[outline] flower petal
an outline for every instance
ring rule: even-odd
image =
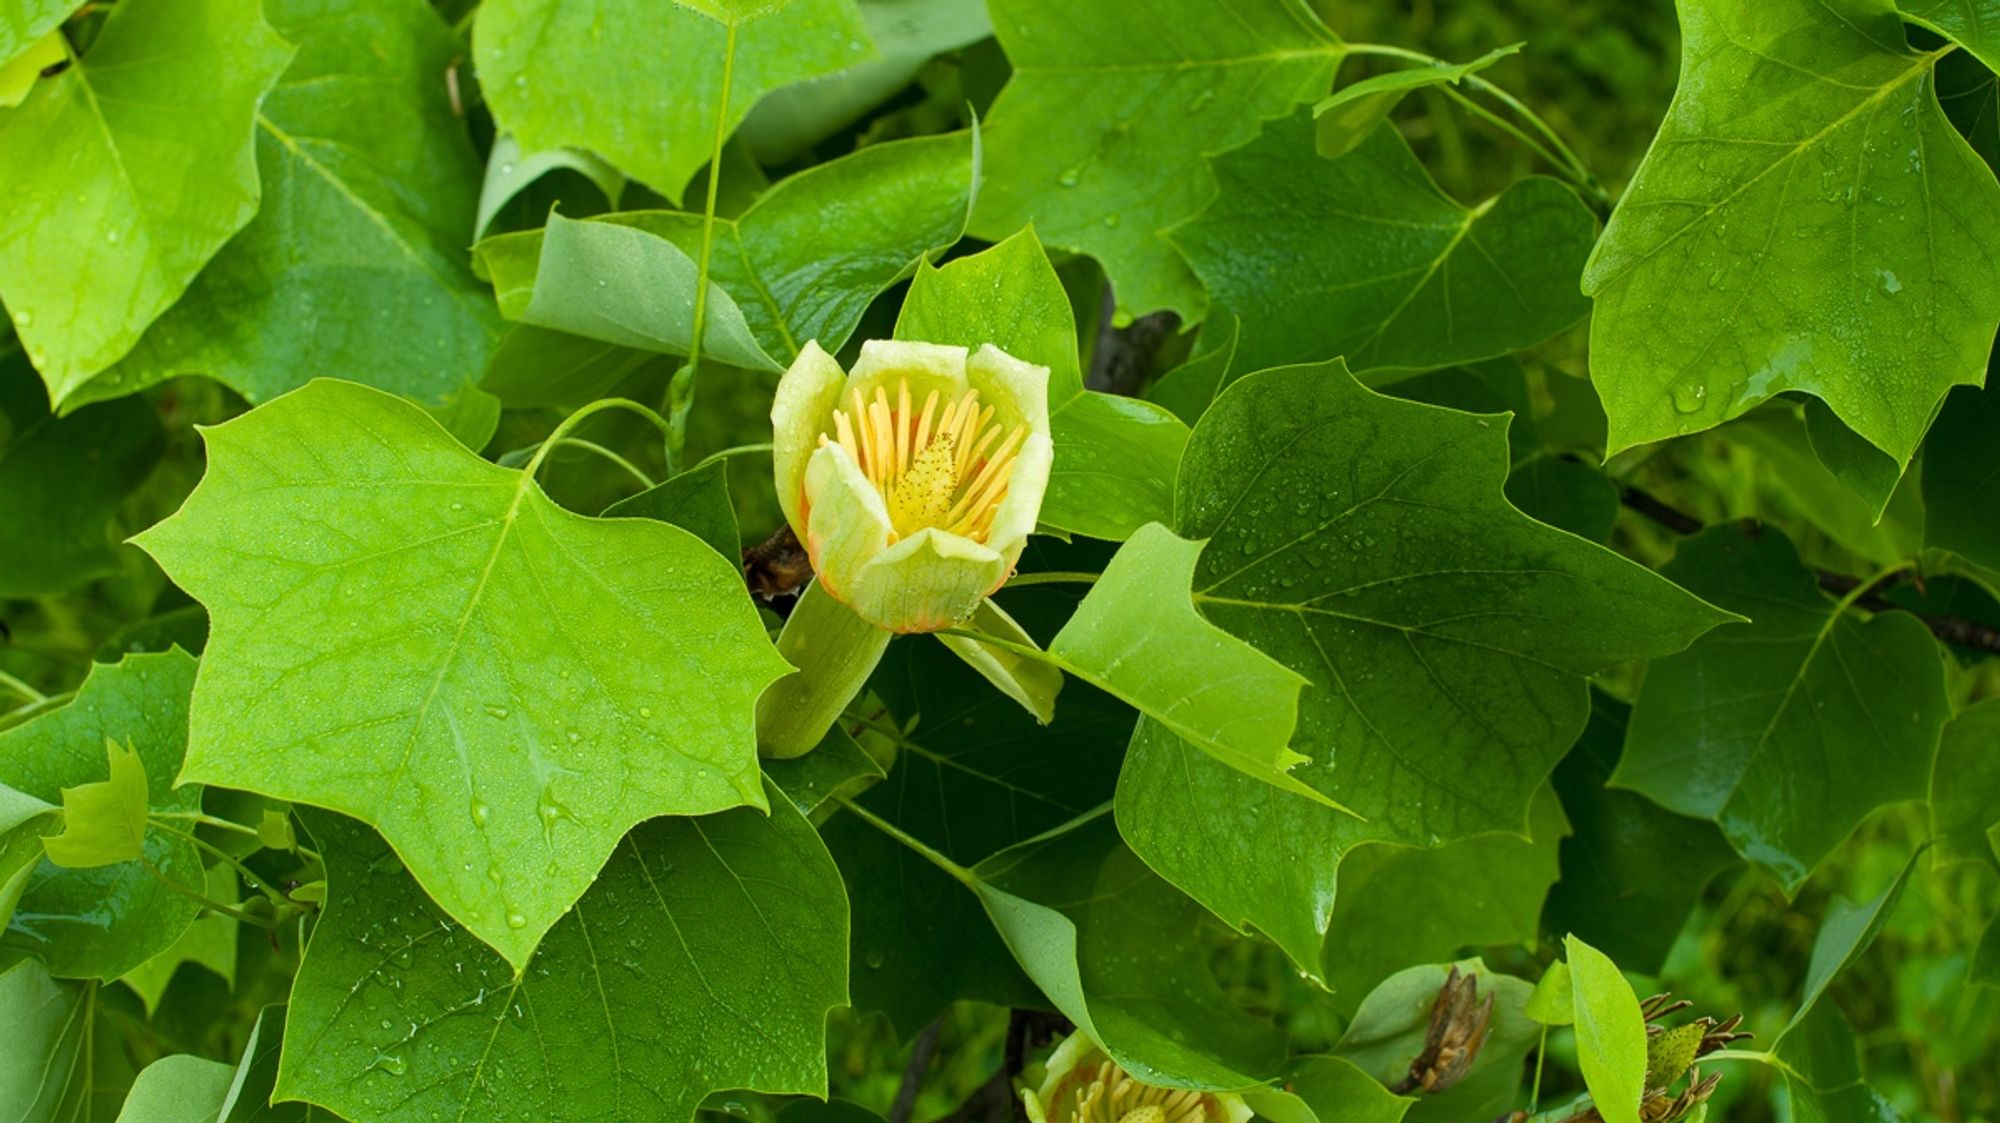
[[[966,365],[966,377],[971,386],[980,390],[982,399],[996,406],[996,418],[1006,429],[1025,424],[1031,433],[1050,434],[1050,416],[1048,404],[1049,368],[1021,360],[987,343],[970,357]]]
[[[803,541],[806,532],[801,506],[807,463],[816,449],[818,437],[830,428],[831,416],[848,378],[835,359],[813,341],[808,341],[778,383],[772,407],[774,477],[777,495],[786,519]]]
[[[903,633],[936,631],[963,622],[1012,571],[1009,561],[988,547],[935,528],[927,528],[899,542],[865,565],[850,587],[841,588],[836,580],[835,590],[862,617],[884,628]]]
[[[814,569],[831,594],[850,605],[848,590],[869,564],[889,549],[893,529],[885,503],[844,448],[832,443],[815,449],[806,466],[806,492],[812,497],[801,536]]]
[[[1017,561],[1029,535],[1035,528],[1052,467],[1054,446],[1046,434],[1034,433],[1025,440],[1012,469],[1007,492],[998,507],[987,535],[987,544],[1007,559],[1010,567]]]
[[[962,347],[928,343],[890,340],[871,340],[863,343],[849,377],[849,387],[860,391],[864,400],[872,400],[876,386],[886,387],[893,403],[898,379],[908,377],[913,397],[919,405],[924,395],[935,389],[945,401],[955,397],[967,388],[967,350]]]

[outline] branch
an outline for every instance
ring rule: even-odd
[[[1086,374],[1085,384],[1090,389],[1126,396],[1135,396],[1143,386],[1160,349],[1179,326],[1179,316],[1170,311],[1155,312],[1137,318],[1124,328],[1114,327],[1116,302],[1108,283],[1104,291],[1100,322],[1090,370]]]
[[[915,1043],[895,1098],[887,1116],[887,1123],[908,1123],[924,1078],[937,1052],[943,1017],[941,1015],[921,1032]]]
[[[1001,1068],[962,1103],[937,1123],[1025,1123],[1025,1111],[1018,1097],[1013,1094],[1013,1085],[1024,1069],[1029,1051],[1075,1028],[1062,1014],[1014,1007],[1010,1014]]]
[[[1992,653],[2000,653],[2000,630],[1970,619],[1946,614],[1929,614],[1910,612],[1926,625],[1936,638],[1950,645]],[[1664,502],[1639,488],[1627,485],[1621,492],[1622,504],[1673,533],[1686,536],[1699,533],[1705,528],[1701,520]],[[1853,602],[1872,613],[1909,610],[1888,601],[1881,595],[1904,578],[1907,573],[1899,572],[1880,581]],[[1815,570],[1819,588],[1838,596],[1847,596],[1862,583],[1854,577]]]

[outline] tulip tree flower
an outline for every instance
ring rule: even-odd
[[[760,738],[768,755],[791,756],[810,750],[857,691],[893,633],[933,632],[963,625],[976,614],[1012,633],[1020,631],[985,599],[1007,581],[1037,520],[1053,459],[1047,398],[1048,370],[986,344],[977,350],[919,342],[868,341],[850,372],[814,343],[807,343],[779,384],[772,411],[775,483],[783,513],[806,550],[815,576],[780,637],[780,651],[802,671],[772,688],[760,708]]]
[[[1079,1030],[1064,1041],[1046,1061],[1046,1073],[1037,1087],[1020,1091],[1030,1123],[1246,1123],[1254,1113],[1241,1095],[1162,1088],[1142,1083],[1112,1061],[1097,1044]]]

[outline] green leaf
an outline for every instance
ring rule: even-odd
[[[1801,1123],[1836,1121],[1843,1123],[1900,1123],[1902,1117],[1888,1101],[1864,1082],[1860,1064],[1861,1040],[1837,1007],[1827,1003],[1796,1024],[1780,1037],[1773,1050],[1782,1065],[1792,1119]]]
[[[175,649],[158,655],[133,655],[116,664],[94,664],[73,700],[0,733],[0,782],[45,803],[60,803],[63,788],[98,781],[106,775],[106,740],[131,745],[140,759],[154,812],[185,813],[201,809],[201,788],[194,784],[174,787],[187,740],[189,696],[196,673],[195,660]],[[30,874],[1,945],[35,954],[56,976],[114,980],[176,942],[195,917],[196,905],[171,891],[137,861],[85,870],[66,870],[44,861]],[[153,829],[145,837],[146,857],[163,875],[190,889],[201,887],[206,876],[199,853],[190,843]]]
[[[1344,49],[1301,0],[1252,0],[1224,5],[1184,0],[1163,6],[1126,3],[1073,4],[1060,0],[994,0],[988,7],[1012,68],[1012,77],[987,116],[991,167],[972,232],[994,241],[1032,222],[1050,244],[1091,255],[1104,264],[1123,312],[1169,309],[1195,320],[1206,302],[1198,280],[1160,232],[1200,211],[1216,194],[1208,157],[1253,140],[1259,120],[1278,117],[1328,87]]]
[[[581,1118],[688,1120],[708,1092],[729,1088],[825,1095],[825,1020],[829,1008],[846,1003],[847,914],[836,871],[811,826],[780,795],[767,816],[751,809],[646,822],[625,839],[594,883],[520,971],[472,938],[425,897],[384,842],[354,822],[318,813],[306,820],[328,864],[329,898],[294,984],[276,1095],[321,1104],[354,1119],[426,1117],[489,1119],[522,1111]]]
[[[191,963],[207,968],[233,988],[236,981],[238,920],[225,915],[209,914],[197,918],[171,946],[130,970],[120,979],[139,996],[149,1017],[155,1013],[166,990],[181,965]],[[227,864],[217,863],[207,868],[204,895],[211,900],[232,905],[238,903],[239,891],[236,874]]]
[[[858,781],[883,778],[886,774],[882,766],[862,748],[846,730],[837,725],[831,728],[818,746],[801,756],[787,759],[767,759],[762,763],[766,777],[789,797],[803,815],[812,816],[830,799]]]
[[[642,818],[764,804],[754,756],[753,701],[784,670],[744,592],[739,571],[689,532],[652,521],[583,519],[554,505],[526,474],[480,461],[412,405],[364,386],[321,380],[205,433],[208,474],[179,512],[139,541],[210,613],[213,627],[195,697],[186,777],[348,812],[381,829],[439,905],[518,966],[588,884],[620,837]]]
[[[961,864],[969,865],[1099,806],[1111,793],[1122,747],[1134,720],[1130,709],[1085,683],[1069,684],[1048,727],[985,683],[976,672],[919,636],[891,645],[871,683],[887,712],[860,727],[893,743],[896,758],[887,778],[856,798],[858,804]],[[1032,1005],[1038,1000],[972,896],[947,876],[850,814],[828,823],[827,838],[846,875],[854,909],[853,985],[858,1008],[884,1010],[901,1034],[914,1036],[954,999],[965,997],[999,1004]],[[1056,593],[1023,589],[1008,602],[1032,626],[1053,612]]]
[[[1522,1013],[1532,988],[1523,980],[1493,971],[1477,958],[1446,964],[1412,967],[1391,976],[1367,995],[1335,1047],[1336,1055],[1350,1060],[1384,1085],[1395,1085],[1407,1077],[1416,1058],[1424,1050],[1433,1006],[1452,966],[1477,977],[1481,996],[1492,995],[1494,1006],[1488,1037],[1462,1080],[1442,1093],[1426,1094],[1410,1106],[1407,1123],[1453,1123],[1460,1120],[1489,1119],[1508,1110],[1517,1097],[1527,1053],[1534,1048],[1542,1029]]]
[[[59,27],[80,5],[79,0],[16,0],[0,8],[0,62],[12,61]]]
[[[777,0],[724,8],[618,0],[500,0],[481,6],[474,24],[474,60],[498,126],[531,152],[570,147],[593,151],[670,199],[679,199],[687,182],[720,145],[764,94],[788,84],[833,73],[875,57],[865,24],[851,0]]]
[[[1679,655],[1656,659],[1649,668],[1635,704],[1625,750],[1611,783],[1640,792],[1671,811],[1715,821],[1737,851],[1794,890],[1866,814],[1886,802],[1923,796],[1942,725],[1949,715],[1939,648],[1922,621],[1898,611],[1861,620],[1851,600],[1836,603],[1820,591],[1788,539],[1773,527],[1722,525],[1683,541],[1663,573],[1711,602],[1752,616],[1750,623],[1720,630]]]
[[[1599,1115],[1608,1123],[1639,1123],[1638,1107],[1646,1090],[1647,1036],[1637,997],[1611,959],[1571,934],[1564,939],[1573,993],[1573,1014],[1579,1065]]]
[[[1518,52],[1524,44],[1518,43],[1496,49],[1465,64],[1438,63],[1391,71],[1343,86],[1312,106],[1317,153],[1330,159],[1348,154],[1369,137],[1407,95],[1420,89],[1460,84],[1464,78]]]
[[[1520,463],[1508,477],[1504,493],[1509,502],[1531,518],[1596,543],[1609,541],[1621,503],[1621,489],[1617,483],[1601,471],[1576,459],[1543,454]]]
[[[1608,787],[1626,742],[1631,707],[1598,691],[1593,694],[1590,724],[1554,773],[1554,785],[1575,833],[1561,845],[1561,878],[1550,892],[1546,913],[1548,930],[1574,933],[1636,972],[1657,974],[1706,884],[1740,860],[1713,823],[1673,813],[1636,794]]]
[[[1891,493],[1877,502],[1870,483],[1840,474],[1830,465],[1824,423],[1817,429],[1809,419],[1801,423],[1798,409],[1788,403],[1773,403],[1721,429],[1722,436],[1748,450],[1759,469],[1759,480],[1792,501],[1811,524],[1854,555],[1885,567],[1915,555],[1921,547],[1926,519],[1911,487],[1903,490],[1901,501],[1895,501],[1900,469],[1889,483]],[[1850,437],[1886,465],[1889,459],[1857,438]],[[1831,462],[1842,463],[1837,453]]]
[[[90,869],[144,858],[149,806],[145,767],[134,750],[107,738],[108,779],[62,788],[63,832],[44,838],[44,849],[51,862],[66,869]]]
[[[612,394],[614,389],[652,363],[670,369],[674,364],[655,352],[634,349],[528,325],[517,325],[500,339],[480,380],[480,388],[500,398],[508,408],[525,409],[556,406],[567,412]]]
[[[280,34],[299,45],[298,56],[265,101],[257,122],[257,159],[268,204],[117,368],[81,391],[79,401],[118,395],[182,374],[204,374],[261,403],[323,375],[346,378],[398,393],[445,414],[470,392],[466,382],[484,366],[500,327],[489,301],[465,265],[463,247],[473,222],[479,169],[462,121],[453,112],[443,76],[463,50],[429,5],[413,0],[272,0],[269,13]],[[470,425],[451,425],[455,433],[477,444],[487,434]]]
[[[294,1101],[271,1103],[280,1069],[282,1048],[287,1026],[287,1006],[273,1005],[262,1008],[251,1029],[235,1072],[234,1081],[220,1110],[219,1123],[338,1123],[339,1118],[321,1106]]]
[[[737,134],[757,163],[771,167],[787,163],[855,121],[918,76],[925,63],[934,56],[962,48],[989,37],[993,30],[982,0],[859,0],[860,10],[879,56],[829,76],[774,90],[752,109]]]
[[[2000,29],[2000,4],[1992,0],[1895,0],[1904,17],[1932,29],[1962,45],[1991,70],[2000,70]]]
[[[1329,161],[1313,155],[1312,122],[1303,114],[1267,124],[1260,139],[1215,161],[1221,194],[1206,210],[1168,233],[1219,306],[1241,318],[1235,362],[1244,370],[1344,357],[1355,371],[1384,367],[1428,368],[1488,358],[1536,344],[1582,318],[1590,308],[1576,286],[1596,233],[1595,218],[1570,189],[1553,179],[1530,177],[1472,209],[1442,193],[1393,127],[1382,127],[1345,157]]]
[[[1332,1056],[1309,1056],[1296,1059],[1284,1072],[1278,1086],[1285,1090],[1255,1091],[1244,1097],[1259,1117],[1278,1123],[1399,1123],[1411,1107],[1411,1101],[1395,1094],[1349,1059]]]
[[[762,195],[737,218],[716,220],[703,352],[749,369],[781,370],[808,339],[835,351],[847,340],[870,302],[933,253],[959,240],[980,168],[976,132],[877,145],[792,176]],[[639,210],[576,223],[552,214],[547,230],[505,235],[480,243],[480,260],[492,279],[504,313],[530,324],[642,350],[684,354],[689,350],[702,236],[699,214]]]
[[[1239,771],[1299,795],[1332,803],[1289,773],[1309,758],[1288,748],[1297,719],[1299,693],[1306,679],[1257,649],[1206,621],[1191,601],[1182,601],[1176,591],[1191,584],[1204,544],[1181,539],[1157,523],[1140,528],[1117,554],[1048,649],[1056,665],[1131,704],[1152,720]]]
[[[1984,567],[2000,569],[2000,508],[1991,485],[1993,452],[1992,435],[2000,424],[2000,393],[1967,388],[1951,392],[1925,446],[1923,462],[1924,546],[1952,551]]]
[[[1235,383],[1203,418],[1183,460],[1177,505],[1179,533],[1209,540],[1193,579],[1197,602],[1209,617],[1309,678],[1294,746],[1315,761],[1300,777],[1372,821],[1387,839],[1428,845],[1485,831],[1523,830],[1531,796],[1588,717],[1583,676],[1627,660],[1674,651],[1729,617],[1608,551],[1523,518],[1500,495],[1507,457],[1505,432],[1491,419],[1385,398],[1360,387],[1337,362],[1263,372]]]
[[[1838,896],[1833,898],[1816,934],[1799,1008],[1786,1030],[1797,1027],[1819,1001],[1834,978],[1857,960],[1875,939],[1895,909],[1920,856],[1913,853],[1889,884],[1872,899],[1858,905]]]
[[[31,875],[44,856],[42,837],[60,824],[59,809],[46,802],[4,785],[0,785],[0,931],[7,927]]]
[[[1916,449],[1940,399],[1953,384],[1981,382],[1999,318],[2000,186],[1945,118],[1930,87],[1936,56],[1907,48],[1900,20],[1883,0],[1773,0],[1749,6],[1709,0],[1680,0],[1684,53],[1681,87],[1652,148],[1593,254],[1584,285],[1596,300],[1591,342],[1593,375],[1611,418],[1611,452],[1718,424],[1781,392],[1798,389],[1822,398],[1848,427],[1904,466]]]
[[[613,503],[602,512],[605,518],[633,517],[650,519],[678,526],[693,533],[725,559],[736,559],[741,549],[741,535],[729,496],[726,460],[717,460],[683,472],[648,490]]]
[[[1210,974],[1207,954],[1193,933],[1203,910],[1150,871],[1120,840],[1109,816],[1099,815],[1077,826],[1021,844],[984,861],[973,872],[975,889],[1018,961],[1052,1003],[1130,1074],[1153,1086],[1238,1091],[1257,1086],[1276,1075],[1285,1060],[1284,1036],[1273,1026],[1242,1011]]]
[[[141,0],[112,9],[86,57],[36,86],[18,108],[0,114],[0,191],[10,202],[0,226],[0,294],[53,402],[64,404],[87,379],[124,356],[151,322],[176,301],[210,257],[257,212],[259,200],[252,124],[258,101],[285,67],[291,51],[264,20],[257,0]]]
[[[89,408],[59,419],[50,414],[45,390],[22,354],[0,355],[0,558],[0,596],[29,596],[61,592],[87,579],[114,570],[119,560],[113,530],[119,505],[150,475],[166,443],[155,409],[143,401],[120,402]]]
[[[1043,525],[1076,534],[1122,541],[1146,523],[1171,519],[1173,477],[1188,431],[1164,409],[1143,402],[1084,389],[1074,317],[1066,291],[1032,230],[1024,228],[986,251],[951,261],[939,269],[921,265],[897,320],[895,338],[976,347],[989,342],[1018,358],[1050,367],[1049,401],[1055,460],[1040,516]]]
[[[52,30],[33,42],[23,51],[0,65],[0,108],[13,108],[20,105],[48,68],[70,61],[70,48],[67,40],[59,30]]]
[[[491,224],[503,206],[542,177],[556,171],[573,172],[592,182],[602,193],[606,202],[615,207],[624,192],[625,178],[620,172],[590,152],[565,148],[535,152],[525,151],[512,135],[502,134],[494,139],[488,158],[478,201],[473,230],[475,239],[486,237]]]
[[[2000,858],[1988,842],[1988,830],[2000,822],[2000,699],[1988,699],[1963,710],[1945,724],[1930,780],[1929,801],[1931,833],[1937,847],[1936,860],[1940,863],[1972,861],[2000,868]]]
[[[1056,702],[1065,681],[1064,673],[1050,663],[1020,624],[989,598],[980,602],[972,615],[960,623],[957,630],[972,634],[940,634],[937,638],[955,655],[981,674],[991,685],[1015,701],[1045,725],[1053,719]],[[995,644],[979,637],[998,639]]]
[[[236,1073],[235,1066],[188,1054],[172,1054],[155,1061],[139,1072],[118,1116],[118,1123],[214,1123],[229,1092]]]
[[[1804,412],[1809,443],[1825,469],[1865,503],[1874,519],[1880,520],[1902,481],[1902,466],[1847,427],[1821,399],[1810,398],[1805,403]]]
[[[1545,786],[1532,804],[1529,837],[1505,833],[1480,834],[1433,849],[1381,844],[1363,845],[1339,858],[1337,893],[1321,956],[1324,978],[1347,1007],[1355,1006],[1368,989],[1402,968],[1448,956],[1465,946],[1532,945],[1538,936],[1544,899],[1558,872],[1558,845],[1570,831],[1559,801]]]
[[[1553,1026],[1565,1026],[1574,1024],[1574,999],[1569,966],[1566,961],[1556,960],[1548,966],[1525,1005],[1524,1011],[1527,1016],[1544,1025]]]
[[[134,1066],[123,1041],[101,1024],[99,983],[55,981],[39,963],[29,958],[0,971],[0,1023],[8,1027],[7,1048],[0,1051],[0,1110],[22,1123],[113,1123],[134,1077]]]

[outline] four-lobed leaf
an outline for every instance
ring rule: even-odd
[[[107,738],[108,778],[62,788],[62,831],[44,838],[44,849],[51,862],[65,869],[91,869],[144,859],[149,804],[145,766],[134,749]]]
[[[1595,219],[1572,190],[1552,178],[1526,177],[1477,207],[1465,207],[1439,189],[1394,127],[1379,127],[1351,152],[1333,160],[1314,156],[1312,122],[1303,113],[1267,124],[1260,139],[1214,161],[1221,194],[1208,208],[1169,232],[1217,306],[1240,320],[1235,362],[1243,370],[1344,357],[1351,369],[1437,367],[1493,357],[1534,345],[1579,320],[1590,308],[1576,286],[1596,233]]]
[[[473,56],[497,123],[531,152],[571,146],[594,152],[670,199],[678,199],[696,170],[708,163],[721,138],[736,128],[760,97],[778,87],[834,73],[875,57],[866,26],[852,0],[766,0],[750,4],[660,4],[637,0],[498,0],[481,6],[474,23]]]
[[[251,139],[258,102],[285,67],[291,50],[265,21],[257,0],[141,0],[113,8],[86,56],[34,87],[18,108],[0,112],[0,192],[9,202],[0,226],[0,293],[26,348],[58,406],[130,349],[148,325],[179,298],[210,257],[257,213],[260,193]]]
[[[1787,390],[1805,391],[1826,401],[1846,426],[1906,466],[1946,390],[1982,382],[2000,311],[2000,184],[1944,117],[1931,86],[1938,55],[1907,47],[1902,22],[1887,0],[1679,0],[1685,47],[1680,88],[1648,155],[1595,249],[1583,283],[1594,300],[1591,371],[1609,415],[1611,452],[1713,426]]]
[[[1327,89],[1343,48],[1303,0],[1179,0],[1163,6],[1054,0],[995,0],[989,6],[996,33],[1012,67],[1012,77],[988,115],[991,168],[972,232],[995,240],[1032,223],[1050,244],[1092,255],[1105,264],[1121,308],[1133,314],[1168,308],[1194,319],[1206,303],[1199,282],[1161,232],[1200,211],[1216,192],[1207,157],[1253,140],[1261,120],[1285,115],[1302,101]]]
[[[186,777],[348,812],[380,829],[439,905],[517,965],[583,891],[623,834],[642,818],[763,804],[751,724],[756,696],[786,669],[766,638],[734,567],[688,531],[644,519],[584,519],[553,504],[526,474],[479,460],[416,407],[366,386],[321,380],[207,432],[208,473],[180,512],[138,540],[211,614],[212,632],[195,689]]]
[[[772,794],[769,815],[747,808],[696,818],[664,818],[645,823],[620,842],[599,877],[519,969],[491,951],[428,900],[382,839],[352,820],[315,812],[307,821],[329,870],[328,906],[316,927],[291,995],[276,1098],[320,1104],[356,1120],[421,1116],[488,1120],[529,1110],[538,1118],[689,1120],[707,1092],[735,1088],[824,1096],[826,1089],[825,1021],[829,1009],[846,1003],[847,911],[837,872],[814,830],[783,796]]]
[[[1868,813],[1885,802],[1924,795],[1940,733],[1949,711],[1939,647],[1922,622],[1906,612],[1885,612],[1864,620],[1852,597],[1837,602],[1824,594],[1786,537],[1774,528],[1740,523],[1715,527],[1683,542],[1663,573],[1711,602],[1745,614],[1750,622],[1717,630],[1683,653],[1654,660],[1641,687],[1613,784],[1639,792],[1671,811],[1715,821],[1739,853],[1771,872],[1791,892]]]

